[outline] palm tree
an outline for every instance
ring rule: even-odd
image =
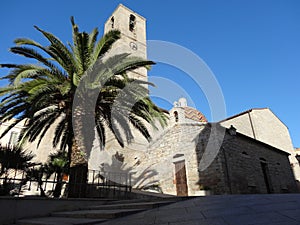
[[[68,174],[69,163],[68,158],[66,152],[58,151],[58,152],[50,154],[47,163],[43,166],[48,180],[51,176],[51,175],[55,174],[56,185],[55,186],[53,193],[53,197],[58,197],[61,195],[61,191],[63,186],[63,176],[64,174]]]
[[[16,146],[1,146],[0,144],[0,167],[1,165],[0,171],[0,175],[4,174],[8,169],[24,170],[33,165],[35,164],[30,161],[36,156],[31,153],[33,152],[27,152],[20,147]]]
[[[54,147],[58,147],[63,151],[67,150],[70,163],[70,182],[69,197],[79,197],[78,190],[85,186],[75,187],[73,183],[86,183],[87,158],[92,146],[92,140],[94,136],[94,129],[96,129],[102,147],[105,147],[105,133],[107,129],[111,131],[121,146],[133,139],[131,126],[137,129],[149,141],[151,137],[145,123],[149,123],[155,126],[155,121],[159,121],[161,125],[166,125],[166,116],[164,111],[158,107],[150,100],[146,86],[151,84],[143,81],[131,79],[127,76],[127,72],[140,67],[148,68],[155,63],[124,53],[118,55],[107,57],[112,46],[120,37],[119,30],[113,30],[105,34],[101,39],[97,41],[98,31],[96,27],[91,33],[81,32],[71,16],[73,43],[65,45],[54,35],[34,26],[49,42],[49,46],[43,46],[31,39],[21,38],[15,40],[16,46],[9,49],[13,53],[35,60],[37,64],[0,64],[0,67],[11,68],[10,73],[1,79],[9,80],[9,85],[0,89],[0,94],[3,98],[0,105],[0,121],[4,122],[15,118],[16,120],[2,133],[2,137],[19,122],[26,119],[26,126],[20,134],[20,143],[37,141],[38,146],[46,133],[52,125],[57,123],[52,143]],[[78,173],[84,174],[79,178]],[[107,58],[104,62],[103,57]]]
[[[18,190],[20,191],[21,190],[21,186],[26,183],[25,179],[23,180],[21,180],[19,184],[17,180],[15,180],[16,177],[20,179],[20,177],[17,177],[17,171],[19,170],[23,171],[22,174],[22,179],[25,172],[26,171],[31,167],[35,165],[32,161],[32,159],[36,156],[31,153],[32,152],[27,152],[20,147],[16,146],[1,146],[0,144],[0,177],[1,175],[0,184],[0,195],[9,195],[12,190],[16,188],[17,184],[18,184],[19,186]],[[12,178],[12,177],[9,176],[13,176],[13,181],[10,181],[9,177]],[[10,169],[15,169],[11,172]]]

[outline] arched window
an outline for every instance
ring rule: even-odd
[[[114,26],[115,24],[114,25],[115,20],[114,22],[114,17],[112,17],[110,22],[112,30],[113,28],[114,30]]]
[[[135,16],[131,14],[129,20],[129,30],[132,32],[134,32],[136,28],[136,17]]]
[[[174,114],[175,122],[178,122],[178,112],[176,111],[174,111]]]

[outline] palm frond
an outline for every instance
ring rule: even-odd
[[[51,68],[55,66],[51,63],[45,58],[35,50],[30,48],[24,47],[13,47],[9,50],[13,53],[18,54],[28,58],[32,58],[37,60],[37,61],[42,63],[47,66]]]
[[[60,143],[61,139],[61,138],[65,137],[64,136],[63,134],[67,127],[67,124],[65,119],[62,119],[56,126],[53,139],[52,144],[54,148],[56,146]]]
[[[88,47],[89,51],[89,55],[93,56],[92,55],[95,48],[96,40],[97,42],[97,37],[99,33],[97,28],[96,28],[89,34]]]
[[[143,122],[135,116],[131,114],[129,117],[129,120],[134,127],[149,141],[151,140],[151,136],[147,128]]]
[[[58,111],[57,113],[47,119],[47,122],[43,129],[43,130],[39,135],[38,144],[37,142],[37,146],[38,148],[41,142],[44,138],[44,137],[49,130],[51,126],[53,126],[54,123],[58,120],[61,115],[62,112],[60,110],[60,112]],[[54,147],[56,147],[55,145]]]
[[[73,70],[76,68],[76,63],[74,62],[74,58],[72,54],[66,46],[56,37],[52,34],[43,30],[36,26],[34,26],[37,30],[41,32],[48,40],[51,44],[52,45],[48,46],[46,52],[51,56],[67,71],[69,75],[74,74],[72,73],[77,72]]]
[[[92,66],[96,61],[98,59],[101,57],[110,50],[112,46],[117,40],[121,38],[121,32],[118,30],[112,30],[108,32],[97,42],[95,49],[94,47],[93,57],[91,62]]]

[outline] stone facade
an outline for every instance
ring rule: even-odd
[[[292,170],[289,163],[288,154],[284,151],[275,148],[267,144],[248,137],[237,132],[231,135],[227,128],[223,143],[217,156],[208,168],[203,171],[199,171],[199,183],[203,186],[209,187],[215,194],[222,194],[226,193],[231,194],[268,193],[274,193],[297,192],[296,184]],[[196,151],[200,157],[204,146],[199,143]],[[200,134],[199,139],[200,137],[206,134]],[[206,132],[210,132],[208,128]]]
[[[288,129],[284,123],[268,108],[262,108],[258,109],[252,109],[231,117],[227,119],[220,122],[222,126],[229,128],[232,124],[236,128],[238,132],[255,139],[268,144],[284,151],[290,154],[289,158],[296,180],[300,183],[300,168],[298,160],[296,158],[296,152],[294,149],[290,136]]]
[[[145,156],[145,161],[142,162],[144,167],[152,166],[150,168],[156,172],[157,176],[153,177],[152,180],[157,180],[163,192],[176,195],[175,174],[176,172],[174,163],[180,161],[184,161],[186,169],[186,180],[188,188],[188,195],[195,195],[197,190],[199,189],[196,184],[198,181],[198,166],[196,154],[195,149],[197,136],[203,128],[200,124],[184,123],[178,123],[173,126],[169,127],[158,139],[153,141],[149,146]]]
[[[257,109],[252,109],[231,117],[220,122],[223,126],[229,128],[232,124],[238,131],[238,132],[246,135],[257,140],[267,143],[275,147],[285,151],[289,153],[294,150],[289,133],[288,129],[285,125],[270,109],[266,108],[259,108]],[[275,135],[278,138],[274,138]]]
[[[175,165],[177,162],[181,162],[185,169],[187,192],[188,196],[198,195],[202,189],[208,189],[215,194],[273,193],[296,192],[296,182],[289,161],[287,152],[238,132],[235,128],[226,128],[218,124],[214,124],[192,120],[184,113],[187,105],[179,105],[176,102],[170,112],[169,126],[165,129],[161,129],[152,133],[154,138],[149,144],[145,142],[139,146],[134,143],[128,145],[124,148],[120,148],[117,143],[109,145],[104,153],[109,155],[110,164],[106,161],[105,157],[100,157],[98,163],[92,163],[96,165],[106,164],[106,170],[114,170],[125,171],[133,173],[133,183],[136,188],[142,188],[157,184],[163,193],[177,195],[176,173],[178,172]],[[114,157],[115,154],[121,154],[123,158],[123,162],[118,162],[117,158]],[[178,114],[177,120],[173,115],[176,110]],[[211,126],[214,126],[214,135]]]
[[[124,6],[125,5],[120,4],[105,23],[104,34],[114,29],[118,29],[121,33],[121,37],[114,45],[110,51],[110,54],[107,56],[124,53],[128,53],[132,56],[136,56],[145,59],[147,58],[146,32],[146,19]],[[129,73],[130,77],[138,79],[147,80],[147,70],[144,68],[139,68]]]
[[[35,156],[33,159],[34,162],[39,163],[44,163],[48,160],[48,156],[52,153],[56,152],[58,150],[52,147],[52,139],[55,129],[55,125],[58,123],[55,123],[49,130],[45,135],[45,136],[38,145],[38,138],[34,142],[28,143],[26,143],[23,147],[23,149],[29,152],[32,152]],[[24,128],[25,124],[25,120],[24,120],[20,122],[8,132],[5,136],[0,139],[0,145],[5,146],[12,146],[17,144],[18,138],[22,128]],[[12,124],[14,120],[10,120],[12,121],[5,122],[0,124],[0,134],[1,134]]]
[[[218,149],[211,150],[217,152],[211,161],[207,155],[211,149],[207,149],[207,143],[211,134],[211,127],[210,123],[179,123],[167,129],[162,136],[150,144],[139,168],[147,168],[157,174],[148,180],[149,184],[157,182],[163,192],[176,195],[176,172],[175,165],[176,161],[182,161],[185,163],[187,187],[189,196],[198,195],[201,189],[207,189],[216,194],[278,193],[291,192],[296,192],[296,183],[290,165],[287,153],[262,142],[255,140],[237,132],[233,135],[226,129],[219,126],[221,136],[225,136]],[[199,169],[202,162],[204,153],[206,154],[206,158],[209,162],[203,171]],[[216,141],[215,137],[212,142]]]

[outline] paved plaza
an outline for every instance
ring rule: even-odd
[[[104,225],[112,224],[145,225],[155,224],[166,225],[216,225],[235,225],[260,224],[293,225],[300,224],[300,194],[275,194],[273,195],[230,195],[218,196],[198,197],[150,210],[139,213],[129,216],[108,221],[100,224]]]

